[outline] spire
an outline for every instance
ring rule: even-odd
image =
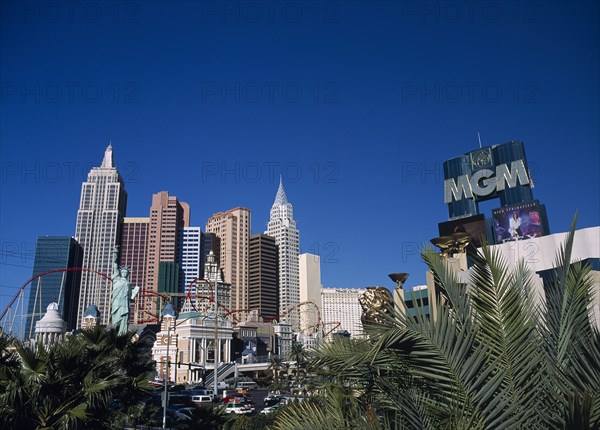
[[[284,205],[288,204],[288,201],[283,187],[281,174],[280,177],[280,181],[279,186],[276,197],[274,203],[274,205]]]
[[[113,161],[112,146],[111,141],[106,149],[104,156],[101,167],[104,168],[114,168]]]

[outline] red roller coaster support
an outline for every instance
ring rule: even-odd
[[[90,269],[84,268],[64,268],[62,269],[55,269],[34,275],[23,284],[8,305],[3,311],[0,315],[0,320],[2,320],[5,316],[8,311],[12,306],[19,296],[22,293],[29,283],[38,278],[52,273],[73,272],[82,271],[94,273],[112,282],[112,278],[108,275],[98,271]]]

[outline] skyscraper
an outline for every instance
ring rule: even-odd
[[[296,222],[293,217],[293,207],[288,201],[280,178],[280,183],[275,200],[270,212],[270,220],[268,223],[266,234],[275,238],[279,251],[279,314],[283,314],[288,311],[290,307],[300,303],[299,282],[299,233],[296,227]],[[291,324],[294,331],[299,329],[299,312],[290,312],[285,320]]]
[[[249,267],[248,308],[252,310],[257,310],[260,317],[267,319],[272,319],[278,316],[279,312],[278,305],[278,253],[277,246],[273,237],[263,234],[255,234],[250,237],[249,252]]]
[[[180,291],[187,293],[191,282],[195,279],[202,276],[203,270],[201,265],[202,239],[201,227],[184,227],[180,232],[180,238],[179,243],[180,247],[179,256],[179,261],[182,274],[180,278]],[[195,293],[195,286],[192,286],[192,293]]]
[[[127,195],[122,177],[114,166],[112,146],[108,145],[101,166],[92,168],[88,175],[87,181],[82,184],[80,206],[78,211],[75,238],[83,249],[83,260],[82,267],[110,275],[112,271],[113,248],[121,242],[122,225],[126,210]],[[108,324],[110,320],[110,303],[111,285],[110,281],[92,272],[82,272],[78,307],[77,326],[81,325],[84,310],[90,305],[96,305],[100,313],[100,324]]]
[[[59,312],[67,323],[68,329],[73,329],[78,325],[76,321],[81,272],[58,272],[45,275],[33,281],[30,291],[25,329],[25,339],[32,338],[37,322],[46,310],[49,304],[53,302],[57,303]],[[83,254],[82,248],[72,237],[62,236],[39,236],[37,240],[33,272],[34,276],[51,270],[81,267]]]
[[[318,330],[315,326],[319,321],[319,315],[316,313],[321,311],[321,293],[320,256],[307,253],[299,255],[299,286],[300,302],[311,302],[315,304],[304,306],[300,309],[300,328],[302,332],[306,333]]]
[[[229,304],[221,302],[231,310],[240,310],[248,308],[247,298],[248,294],[248,258],[251,214],[249,209],[238,207],[227,211],[214,214],[207,222],[205,231],[215,234],[219,240],[220,244],[219,266],[224,271],[224,282],[231,285],[231,300]]]
[[[130,281],[132,287],[139,286],[141,290],[145,288],[144,280],[146,272],[149,224],[149,218],[140,218],[124,217],[123,231],[120,254],[120,266],[126,266],[129,270]],[[146,320],[146,316],[139,313],[139,295],[136,301],[131,304],[132,308],[134,303],[136,309],[130,312],[130,322],[137,323]]]
[[[202,232],[200,227],[184,227],[180,232],[180,237],[179,244],[180,248],[179,255],[179,263],[182,272],[180,278],[180,290],[185,293],[188,292],[190,284],[193,280],[198,278],[207,277],[204,272],[204,267],[206,263],[208,255],[212,250],[218,261],[219,250],[218,239],[214,233],[208,233]],[[191,293],[195,295],[195,285],[192,285],[192,289]]]
[[[180,231],[185,227],[189,226],[190,209],[187,203],[181,202],[174,196],[169,196],[168,192],[163,191],[153,195],[150,211],[150,217],[147,258],[147,267],[144,285],[147,291],[158,292],[159,276],[159,267],[161,262],[170,263],[178,263],[180,246],[179,248]],[[144,293],[140,299],[140,307],[144,309],[145,313],[158,317],[157,298]],[[172,280],[172,267],[168,269],[163,265],[169,273],[168,279]]]

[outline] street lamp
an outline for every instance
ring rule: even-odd
[[[206,282],[209,287],[212,287],[213,291],[214,301],[214,349],[214,382],[213,395],[216,397],[218,393],[218,367],[220,360],[220,346],[218,336],[218,272],[211,270],[209,277],[214,277],[214,286],[209,279],[201,278],[197,278],[193,280],[190,284],[190,292],[192,284],[198,281],[202,281]]]
[[[215,305],[214,312],[215,324],[214,322],[215,350],[215,354],[214,377],[214,386],[213,393],[215,399],[218,395],[218,368],[220,361],[220,343],[218,337],[218,288],[217,281],[218,277],[215,272],[214,297],[214,301]]]
[[[168,323],[167,338],[166,363],[166,371],[163,376],[164,382],[163,407],[163,423],[162,428],[165,429],[166,427],[166,414],[168,403],[168,382],[170,378],[169,359],[170,338],[171,324],[172,323]],[[163,318],[168,315],[173,317],[173,322],[175,317],[175,313],[173,308],[170,302],[164,309],[162,314]]]

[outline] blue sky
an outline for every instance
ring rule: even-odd
[[[533,195],[546,205],[552,232],[565,231],[577,209],[580,228],[600,225],[599,156],[599,2],[590,2],[278,2],[2,2],[0,29],[0,138],[1,142],[0,309],[30,275],[37,235],[73,235],[82,181],[91,167],[100,164],[106,144],[112,140],[115,161],[125,179],[128,196],[127,216],[148,216],[152,193],[165,190],[191,205],[192,224],[203,227],[211,214],[241,205],[252,210],[252,233],[264,232],[281,173],[300,231],[301,251],[321,254],[322,283],[329,287],[393,286],[387,273],[410,272],[407,285],[423,284],[425,269],[417,250],[437,234],[437,223],[447,220],[441,167],[444,160],[478,148],[477,131],[486,145],[523,140],[536,186]],[[487,215],[499,202],[481,205]]]

